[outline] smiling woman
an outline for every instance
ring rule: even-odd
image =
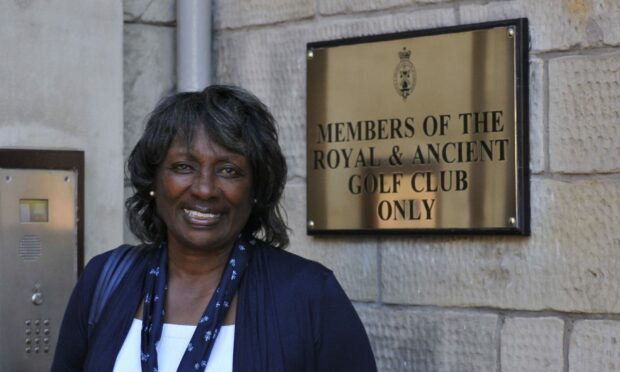
[[[200,92],[178,94],[163,100],[151,114],[143,135],[129,158],[128,169],[135,192],[126,202],[129,226],[144,244],[134,247],[125,245],[96,257],[88,264],[71,297],[63,322],[52,371],[205,371],[209,372],[376,371],[375,361],[364,329],[352,305],[330,271],[321,265],[283,251],[289,241],[279,204],[286,180],[286,163],[280,149],[275,123],[267,108],[254,96],[240,87],[212,86]],[[111,292],[102,305],[98,296],[100,292]]]
[[[252,209],[252,172],[249,164],[244,156],[230,151],[208,138],[204,130],[197,129],[191,144],[184,143],[179,137],[174,139],[164,160],[159,167],[154,188],[158,215],[167,227],[169,249],[221,250],[228,252],[247,221]]]

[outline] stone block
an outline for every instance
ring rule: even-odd
[[[357,0],[321,0],[319,3],[319,9],[320,13],[325,15],[332,14],[353,12],[379,10],[418,4],[423,4],[449,2],[446,0],[385,0],[373,1],[367,0],[361,1]]]
[[[620,53],[613,54],[576,56],[553,59],[549,60],[549,129],[550,167],[553,172],[575,173],[620,172]]]
[[[239,28],[245,26],[252,25],[269,24],[312,17],[315,13],[315,2],[304,0],[265,0],[243,1],[215,0],[212,5],[214,16],[214,26],[216,29],[233,28]]]
[[[528,17],[530,22],[530,33],[533,51],[563,50],[579,46],[616,45],[620,43],[620,29],[617,25],[617,21],[620,16],[620,3],[614,0],[549,0],[545,1],[533,0],[515,0],[513,1],[495,1],[482,4],[473,4],[460,6],[460,14],[462,23],[469,23],[482,22],[523,17]]]
[[[617,228],[620,223],[620,182],[616,180],[585,180],[568,182],[534,178],[531,183],[531,198],[532,232],[530,237],[474,236],[445,236],[437,237],[385,238],[381,239],[383,300],[387,303],[450,306],[486,306],[502,308],[533,310],[553,309],[572,312],[615,313],[620,312],[620,234]]]
[[[124,19],[127,21],[138,22],[161,23],[174,23],[176,20],[176,8],[174,0],[124,0],[123,3]]]
[[[322,22],[311,31],[308,35],[311,42],[363,36],[378,35],[382,34],[448,26],[454,25],[456,21],[455,13],[452,8],[436,8],[434,9],[426,9],[413,12],[405,12],[393,14],[381,15],[375,15],[357,18],[344,19],[336,19],[324,18]]]
[[[564,323],[562,319],[547,317],[545,318],[506,318],[501,331],[501,372],[537,372],[541,371],[552,372],[564,372],[563,359],[563,345]]]
[[[409,30],[419,28],[438,27],[454,23],[454,12],[443,9],[422,11],[411,14],[369,17],[364,19],[343,21],[327,20],[314,27],[310,27],[306,24],[295,26],[284,25],[272,28],[247,31],[220,31],[216,33],[214,42],[216,82],[240,85],[250,90],[263,100],[272,111],[280,126],[280,142],[286,155],[289,168],[289,178],[305,177],[306,141],[305,137],[306,123],[306,43],[310,42]]]
[[[569,372],[591,371],[604,372],[612,372],[620,370],[620,322],[615,320],[585,320],[575,322],[570,340],[569,353]]]
[[[124,19],[127,21],[134,21],[138,20],[150,4],[152,0],[123,0],[123,5]]]
[[[159,100],[163,97],[174,92],[176,79],[174,58],[175,54],[175,37],[174,28],[168,27],[134,24],[125,24],[124,29],[124,118],[124,158],[126,159],[142,134],[146,116],[152,111]]]
[[[157,0],[151,2],[142,15],[140,19],[144,22],[162,23],[173,24],[176,22],[176,11],[175,0]]]
[[[448,371],[471,372],[497,371],[497,337],[498,317],[493,314],[451,311],[394,309],[366,305],[361,306],[356,307],[369,336],[379,371],[386,372],[417,371],[415,372]]]
[[[332,270],[347,294],[352,300],[365,301],[376,301],[378,297],[378,267],[377,238],[328,237],[308,236],[306,232],[306,189],[304,184],[289,183],[285,189],[284,208],[288,217],[288,224],[292,230],[290,234],[290,251],[307,258],[321,263]]]
[[[530,170],[534,174],[540,173],[544,171],[545,165],[544,135],[544,130],[545,124],[544,120],[545,94],[545,78],[544,61],[537,59],[530,60],[530,78],[529,101],[529,108],[530,112],[529,119]]]

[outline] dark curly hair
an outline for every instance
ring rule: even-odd
[[[289,241],[287,230],[280,204],[280,200],[286,180],[287,166],[279,144],[275,121],[266,106],[254,95],[239,87],[219,85],[212,85],[200,92],[177,93],[161,100],[149,117],[144,133],[129,156],[127,168],[135,193],[125,201],[130,230],[145,244],[159,244],[167,239],[167,227],[157,213],[154,199],[148,193],[153,190],[159,166],[164,160],[173,139],[179,135],[187,144],[191,144],[195,130],[202,130],[217,143],[231,151],[245,156],[251,166],[255,203],[243,232],[281,248],[285,247]]]

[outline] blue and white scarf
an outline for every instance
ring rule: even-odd
[[[180,363],[177,371],[187,371],[202,370],[206,368],[213,345],[237,290],[243,274],[248,265],[250,255],[250,251],[244,239],[240,237],[235,243],[231,252],[227,266],[224,270],[218,286],[197,325],[196,329]],[[167,288],[167,280],[168,256],[167,245],[164,245],[159,254],[158,264],[148,269],[145,284],[143,321],[141,337],[141,363],[143,372],[158,372],[156,347],[161,337],[163,327],[165,312],[164,308]]]

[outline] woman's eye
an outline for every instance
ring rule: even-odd
[[[193,169],[192,168],[190,165],[181,163],[182,164],[173,164],[172,166],[172,170],[176,171],[174,172],[185,173],[189,172]]]
[[[220,173],[221,173],[226,176],[230,176],[231,177],[239,175],[239,173],[236,168],[229,166],[225,166],[220,169]]]

